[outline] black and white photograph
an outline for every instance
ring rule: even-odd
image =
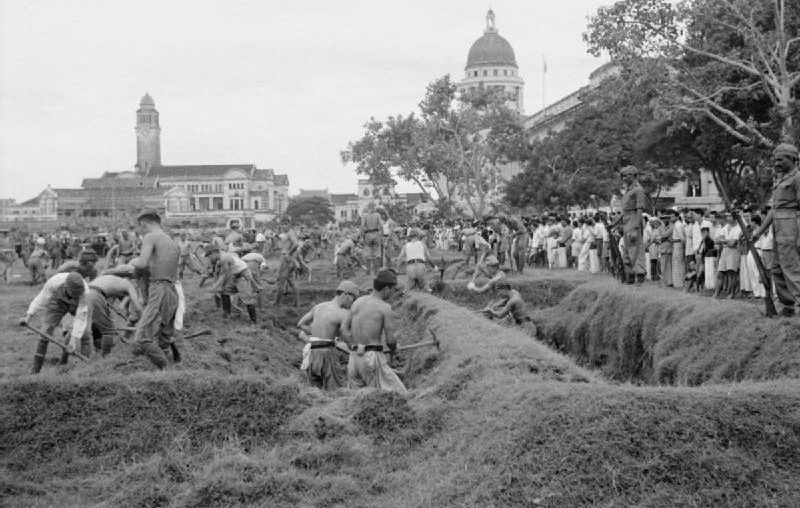
[[[350,508],[799,507],[800,495],[800,0],[429,0],[385,1],[259,0],[1,0],[0,5],[0,506],[18,508]]]

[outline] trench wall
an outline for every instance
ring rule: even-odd
[[[576,288],[559,305],[533,313],[539,339],[568,354],[580,364],[600,370],[605,376],[616,380],[652,384],[698,385],[708,383],[748,380],[765,380],[800,377],[800,320],[788,318],[765,319],[760,303],[720,300],[648,286],[639,287],[623,286],[613,281],[590,281]]]

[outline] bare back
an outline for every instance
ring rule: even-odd
[[[350,327],[354,344],[381,344],[384,332],[392,330],[390,322],[392,309],[390,305],[381,299],[373,295],[367,295],[359,298],[354,302],[351,308],[351,320]],[[389,332],[387,335],[387,343],[393,342],[393,338]]]
[[[321,339],[333,340],[340,335],[341,326],[348,314],[347,310],[338,305],[336,301],[329,301],[318,304],[313,311],[313,320],[310,326],[313,337]]]
[[[168,235],[161,230],[148,232],[144,237],[143,242],[143,247],[148,244],[152,246],[152,251],[149,259],[148,266],[151,280],[175,280],[177,276],[177,270],[179,258],[179,247]]]

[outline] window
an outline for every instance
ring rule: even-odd
[[[257,200],[255,200],[253,206],[254,209],[257,210],[259,209],[259,201]]]
[[[487,70],[483,70],[483,76],[488,76],[488,72]]]
[[[498,76],[498,70],[496,69],[493,70],[493,75],[496,76]]]
[[[506,68],[504,71],[504,76],[508,76],[508,71]]]
[[[223,198],[221,197],[214,197],[212,203],[214,211],[215,210],[223,210]]]
[[[686,197],[702,197],[702,192],[701,183],[699,178],[691,178],[687,180]]]
[[[477,70],[475,71],[474,72],[474,77],[478,77],[479,74]]]

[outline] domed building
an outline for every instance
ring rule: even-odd
[[[481,87],[503,91],[507,97],[508,105],[520,113],[524,113],[523,91],[524,81],[519,75],[519,71],[514,51],[510,43],[503,37],[499,35],[495,22],[495,13],[490,9],[486,16],[486,26],[483,35],[473,43],[469,51],[465,71],[465,77],[461,82],[459,88],[462,93],[473,92]]]

